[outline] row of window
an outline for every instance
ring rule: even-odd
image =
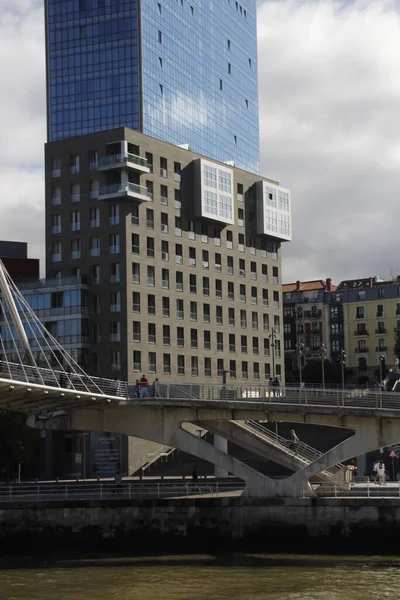
[[[237,361],[233,359],[228,361],[221,359],[212,360],[211,357],[205,357],[201,362],[197,356],[186,356],[179,353],[176,357],[176,375],[182,375],[189,374],[195,377],[201,375],[200,370],[202,366],[202,373],[206,377],[211,377],[215,374],[222,378],[227,366],[227,374],[232,379],[241,378],[246,380],[250,378],[256,381],[261,380],[261,370],[263,367],[263,374],[264,380],[269,380],[271,376],[271,365],[266,362],[263,366],[256,362],[250,363],[247,361]],[[157,359],[157,352],[148,352],[147,358],[148,373],[157,374],[172,375],[172,354],[164,353]],[[134,351],[133,356],[132,368],[133,372],[141,373],[145,370],[141,351]],[[112,369],[116,371],[121,370],[121,356],[119,351],[110,352],[110,357]],[[276,364],[276,376],[281,377],[281,365]],[[98,364],[99,358],[96,353],[93,358],[94,364]]]
[[[260,352],[260,341],[258,337],[251,337],[248,345],[248,339],[246,335],[237,336],[233,333],[226,336],[224,341],[224,336],[223,332],[215,332],[215,347],[217,351],[223,351],[247,353],[250,346],[252,353],[258,355]],[[148,344],[157,344],[157,340],[156,323],[147,323],[147,336],[142,335],[142,322],[133,320],[132,329],[133,342],[142,342],[147,337]],[[168,325],[162,325],[162,345],[168,345],[175,344],[179,347],[185,347],[185,327],[176,327],[176,338],[172,341],[171,332],[171,327]],[[197,329],[191,328],[187,334],[189,338],[188,344],[192,349],[196,349],[200,347],[199,333]],[[212,350],[212,339],[213,333],[209,330],[203,330],[203,337],[202,346],[204,350]],[[263,338],[263,355],[270,356],[270,338]],[[275,356],[279,357],[281,352],[280,344],[280,340],[275,340]],[[119,322],[112,322],[110,331],[111,335],[115,333],[114,329],[119,326]]]
[[[218,279],[214,283],[214,287],[215,297],[219,299],[226,298],[234,302],[235,298],[244,303],[248,300],[248,296],[247,289],[245,284],[240,284],[238,292],[236,287],[236,297],[235,294],[235,286],[234,282],[226,282],[226,296],[223,292],[223,281]],[[156,270],[154,266],[147,265],[146,270],[146,282],[148,286],[154,287],[156,284]],[[141,284],[141,265],[138,263],[132,263],[132,283],[137,284]],[[170,289],[169,269],[161,269],[161,287],[164,289]],[[203,276],[201,291],[204,296],[209,296],[212,294],[210,282],[210,278]],[[200,289],[197,285],[197,277],[194,275],[189,275],[189,292],[196,295]],[[183,292],[183,273],[178,271],[175,275],[176,276],[175,287],[177,291]],[[257,286],[251,286],[250,291],[250,295],[251,303],[255,305],[258,304],[259,298]],[[262,289],[262,306],[269,306],[269,298],[268,289]],[[273,307],[279,309],[279,292],[273,292]]]
[[[161,299],[161,312],[157,312],[168,319],[171,315],[171,305],[170,298],[163,296]],[[140,313],[142,300],[140,292],[132,292],[132,311],[135,313]],[[156,299],[154,294],[147,294],[147,314],[152,315],[156,315]],[[191,321],[197,321],[199,304],[197,301],[189,301],[189,309],[188,313]],[[202,303],[202,314],[203,322],[207,323],[211,323],[211,305],[207,303]],[[223,320],[224,306],[215,306],[215,324],[223,324]],[[177,318],[184,318],[184,299],[176,299],[176,312]],[[227,312],[229,326],[236,326],[236,313],[235,308],[228,307]],[[241,328],[247,328],[247,313],[246,309],[240,309],[239,321]],[[263,320],[263,331],[269,331],[269,315],[264,313],[262,318]],[[279,315],[274,315],[274,328],[278,330],[280,326]],[[110,306],[115,304],[115,295],[119,295],[119,292],[112,292],[110,298]],[[259,321],[255,316],[258,313],[252,312],[252,324]]]

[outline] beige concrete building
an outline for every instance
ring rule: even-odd
[[[185,148],[172,145],[125,128],[46,144],[46,264],[48,277],[79,276],[90,285],[90,373],[134,381],[144,373],[163,382],[180,381],[215,382],[226,371],[228,380],[263,381],[274,375],[283,378],[281,265],[280,242],[291,239],[290,194],[276,182],[196,154]]]

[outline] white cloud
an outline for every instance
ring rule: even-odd
[[[294,241],[284,246],[284,272],[286,280],[332,276],[337,281],[348,277],[375,274],[390,275],[391,270],[397,271],[397,224],[400,202],[400,70],[397,63],[400,52],[400,27],[399,2],[386,0],[333,1],[329,0],[265,0],[259,2],[259,63],[262,172],[292,189]],[[21,239],[30,242],[30,255],[44,257],[44,215],[43,144],[45,140],[45,88],[43,0],[0,0],[0,68],[2,87],[0,98],[0,239]]]
[[[44,248],[44,203],[43,146],[45,139],[45,82],[44,49],[44,18],[42,2],[26,0],[0,0],[0,71],[1,77],[0,112],[0,239],[23,241],[29,241],[29,256],[41,257],[43,266]]]
[[[382,0],[301,2],[293,0],[267,1],[259,7],[259,70],[261,115],[262,172],[278,179],[292,189],[294,242],[284,246],[284,279],[291,280],[333,276],[334,280],[373,274],[390,275],[392,269],[397,272],[397,220],[399,213],[400,121],[398,114],[400,103],[400,71],[397,64],[400,51],[400,17],[397,11],[398,3]]]

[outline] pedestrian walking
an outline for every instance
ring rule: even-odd
[[[290,446],[291,450],[295,452],[297,455],[298,451],[298,448],[300,441],[294,429],[291,429],[290,432]]]
[[[271,376],[268,383],[269,391],[269,397],[273,396],[274,394],[274,380]]]
[[[279,391],[280,383],[278,378],[276,376],[273,381],[274,394],[275,396],[279,396]]]
[[[157,377],[154,381],[153,386],[153,394],[154,398],[160,398],[160,385],[159,380]]]
[[[379,484],[382,485],[386,485],[386,479],[385,474],[386,476],[385,466],[383,462],[381,461],[380,460],[377,467],[377,471],[379,479]]]
[[[119,378],[115,378],[113,386],[115,395],[117,396],[121,394],[121,380],[120,382]]]
[[[192,478],[193,482],[197,482],[198,478],[197,467],[195,466],[192,473]]]
[[[148,387],[149,383],[145,375],[146,374],[143,374],[140,380],[140,398],[147,397],[149,397]]]
[[[377,484],[379,479],[378,470],[379,461],[377,462],[375,462],[373,466],[374,479],[374,483]]]
[[[139,398],[140,396],[140,383],[139,379],[136,379],[135,386],[135,396]]]

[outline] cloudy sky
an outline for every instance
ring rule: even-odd
[[[377,274],[385,277],[400,272],[397,255],[400,212],[400,0],[259,0],[259,65],[262,174],[273,177],[292,190],[294,241],[284,246],[284,280],[332,277],[337,282],[342,279]],[[0,0],[0,239],[27,240],[30,244],[30,257],[43,256],[44,220],[43,144],[45,139],[45,78],[44,61],[43,0]]]

